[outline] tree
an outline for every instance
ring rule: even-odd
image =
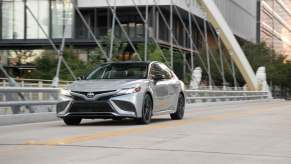
[[[37,58],[34,62],[34,64],[37,68],[38,69],[26,78],[32,78],[43,79],[52,80],[54,77],[56,73],[57,63],[58,63],[58,59],[54,51],[47,50],[42,53],[39,58]],[[86,74],[92,67],[93,66],[87,64],[79,59],[78,56],[72,48],[68,48],[70,49],[65,49],[63,57],[71,68],[77,77]],[[68,71],[62,63],[62,66],[60,72],[60,79],[65,80],[73,80],[73,79]]]
[[[289,89],[291,92],[291,82],[290,84],[291,76],[291,63],[284,63],[284,56],[277,53],[270,48],[264,43],[256,44],[244,41],[240,41],[240,43],[244,52],[254,71],[256,71],[260,67],[265,65],[266,69],[268,83],[281,88],[282,89]],[[211,48],[210,50],[212,53],[210,61],[211,67],[211,73],[213,80],[216,85],[222,85],[222,80],[220,72],[216,65],[214,61],[216,60],[220,68],[219,48]],[[225,47],[222,49],[224,57],[224,69],[226,81],[229,82],[233,87],[233,80],[230,62],[231,59]],[[205,48],[201,49],[199,54],[201,58],[201,61],[197,56],[196,60],[195,65],[202,67],[203,71],[203,78],[207,80],[207,71],[202,66],[203,61],[207,65],[206,55]],[[235,68],[236,78],[240,86],[244,86],[245,82],[243,78],[238,69]]]
[[[275,86],[288,87],[290,82],[287,80],[291,77],[287,76],[290,74],[288,74],[291,68],[289,63],[284,63],[284,56],[275,52],[275,51],[268,47],[265,43],[255,44],[250,43],[246,42],[242,46],[249,61],[253,69],[256,70],[261,66],[265,66],[266,68],[267,76],[269,84],[271,84]]]
[[[15,50],[14,53],[15,51],[15,56],[17,60],[17,63],[15,64],[19,65],[26,64],[27,60],[37,55],[35,54],[34,54],[32,50]]]

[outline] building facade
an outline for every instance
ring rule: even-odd
[[[262,0],[261,3],[261,41],[262,41],[266,42],[268,46],[272,48],[278,53],[283,55],[287,57],[286,61],[287,60],[291,61],[291,1],[289,0]]]
[[[99,37],[106,34],[111,30],[112,14],[109,8],[117,4],[117,15],[130,37],[137,40],[144,37],[144,25],[135,8],[134,3],[139,7],[143,14],[145,14],[145,5],[149,5],[149,25],[154,36],[159,40],[168,41],[170,32],[167,30],[166,25],[163,21],[156,5],[160,7],[166,18],[169,22],[169,5],[177,6],[182,15],[183,22],[188,25],[188,21],[187,12],[189,12],[198,18],[203,18],[204,12],[200,9],[197,0],[147,0],[143,1],[137,0],[70,0],[26,0],[22,1],[16,0],[10,0],[0,2],[0,48],[30,48],[39,47],[47,45],[46,36],[44,32],[51,38],[57,42],[63,35],[64,25],[67,25],[65,37],[68,38],[70,44],[77,45],[89,45],[92,40],[88,33],[89,32],[74,9],[73,4],[79,8],[96,36]],[[249,41],[255,42],[257,38],[256,19],[257,8],[255,0],[248,0],[243,2],[239,0],[215,0],[215,1],[231,27],[234,33],[239,37]],[[174,13],[174,32],[181,44],[187,42],[182,25],[176,13]],[[42,27],[42,30],[38,25],[31,14],[32,12]],[[193,35],[198,31],[193,24]],[[117,26],[117,36],[121,36],[120,31]],[[25,9],[25,2],[29,8],[29,11]],[[194,35],[193,40],[197,41]]]
[[[47,38],[50,38],[56,45],[60,45],[64,34],[66,38],[66,45],[73,46],[77,49],[86,50],[96,48],[96,43],[91,35],[91,31],[98,40],[113,32],[116,38],[127,44],[128,42],[128,36],[134,46],[145,41],[146,25],[142,17],[149,16],[147,21],[149,41],[155,41],[161,47],[167,49],[172,48],[183,53],[185,57],[188,61],[195,51],[194,49],[203,47],[205,43],[202,38],[205,33],[204,22],[207,13],[203,12],[199,4],[199,0],[9,0],[0,2],[0,50],[0,54],[10,54],[11,50],[36,49],[52,48]],[[214,0],[234,33],[237,37],[252,42],[258,41],[257,14],[258,12],[257,1],[253,0]],[[209,41],[217,34],[210,24],[206,24]],[[112,11],[116,7],[116,17],[119,18],[115,22],[114,32],[112,27],[114,15]],[[126,51],[133,51],[132,44],[127,46]],[[102,42],[103,46],[107,48],[105,53],[109,53],[109,46]],[[87,25],[91,28],[89,31]],[[76,11],[79,10],[81,14]]]

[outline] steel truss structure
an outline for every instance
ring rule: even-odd
[[[100,49],[103,56],[107,61],[111,61],[114,55],[113,52],[113,45],[116,38],[115,33],[117,27],[119,27],[127,42],[136,55],[138,60],[148,60],[148,46],[150,41],[154,43],[158,48],[163,59],[166,64],[173,68],[174,66],[174,55],[175,51],[181,53],[183,57],[184,67],[183,72],[191,72],[195,69],[194,61],[198,60],[202,63],[201,67],[205,70],[208,76],[209,88],[210,90],[215,84],[212,79],[210,62],[212,59],[221,76],[223,81],[223,86],[227,83],[224,70],[224,53],[223,55],[221,40],[232,58],[229,68],[232,72],[235,87],[237,87],[237,83],[234,64],[236,65],[247,83],[248,89],[254,91],[258,90],[259,86],[256,79],[255,74],[245,56],[229,27],[215,4],[212,0],[199,0],[198,2],[204,13],[204,18],[200,19],[192,14],[192,9],[197,2],[192,0],[182,2],[187,6],[187,18],[186,20],[181,16],[186,13],[181,13],[178,7],[174,4],[173,0],[170,0],[169,15],[165,15],[159,0],[145,0],[142,6],[137,3],[135,0],[128,0],[135,9],[144,25],[144,54],[140,54],[137,50],[136,45],[132,40],[127,32],[122,25],[122,22],[119,18],[117,11],[119,7],[116,0],[105,0],[106,5],[112,15],[112,21],[110,40],[110,48],[109,52],[105,50],[103,43],[96,37],[93,30],[88,23],[83,14],[78,7],[75,0],[71,0],[75,13],[79,16],[83,24],[89,32],[90,36],[96,44],[96,46]],[[30,8],[29,4],[25,3],[25,9],[32,17],[47,39],[59,58],[57,69],[53,84],[54,87],[58,87],[58,83],[60,74],[60,70],[62,63],[66,67],[74,79],[76,79],[76,77],[66,61],[64,60],[63,55],[64,48],[66,44],[66,30],[68,26],[65,21],[65,27],[63,31],[63,38],[59,49],[44,29],[38,19]],[[170,33],[168,48],[170,51],[170,62],[167,58],[162,49],[163,49],[161,40],[151,31],[149,19],[149,8],[151,5],[157,12],[158,21],[162,21],[165,25],[166,30]],[[174,14],[181,23],[189,44],[189,49],[184,42],[184,47],[179,46],[179,40],[174,32],[174,22],[173,20]],[[192,36],[194,26],[198,29],[206,48],[206,53],[207,61],[205,64],[200,55],[198,46]],[[211,31],[220,51],[220,63],[213,57],[213,53],[208,45],[208,36]],[[190,62],[187,61],[187,56],[190,56]],[[203,26],[201,29],[201,20],[203,20]],[[157,27],[157,34],[159,31],[159,27]],[[140,10],[143,6],[144,10]],[[209,27],[211,23],[213,27]]]

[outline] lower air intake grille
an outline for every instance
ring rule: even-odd
[[[93,102],[95,103],[89,102],[76,102],[72,104],[70,111],[70,113],[99,113],[114,112],[114,111],[108,103],[104,102]]]
[[[135,109],[135,106],[131,103],[123,101],[116,100],[112,101],[121,109],[125,111],[133,112],[137,111]]]

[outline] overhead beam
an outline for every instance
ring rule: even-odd
[[[251,90],[255,91],[259,89],[257,79],[255,73],[252,68],[244,53],[236,39],[232,31],[228,25],[226,21],[213,0],[199,0],[199,2],[201,6],[207,14],[208,21],[214,26],[214,28],[219,30],[220,36],[224,44],[228,50],[230,55],[232,59],[235,63],[242,75],[247,84],[249,90]]]

